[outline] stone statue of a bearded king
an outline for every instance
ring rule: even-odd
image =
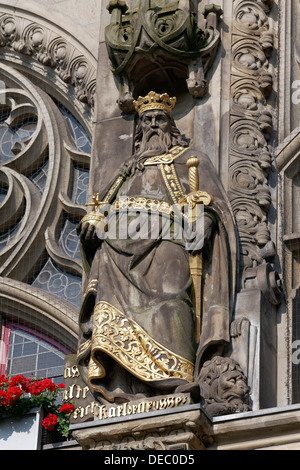
[[[190,147],[177,128],[171,114],[177,99],[151,92],[145,97],[141,97],[134,103],[140,118],[136,130],[134,155],[127,159],[112,182],[94,198],[95,209],[84,218],[78,230],[87,278],[80,314],[80,335],[78,361],[82,376],[100,402],[124,402],[140,398],[190,391],[195,397],[199,389],[199,374],[204,361],[224,351],[230,342],[229,332],[235,277],[236,242],[234,224],[225,194],[215,169],[207,156]],[[191,174],[187,164],[192,156],[198,162],[193,168],[198,187],[210,200],[206,205],[202,199],[201,225],[182,210],[189,201],[195,201],[195,188],[191,190]],[[192,272],[191,260],[201,268],[195,277]],[[200,245],[196,243],[198,227],[202,232]],[[185,223],[189,230],[180,230]],[[201,305],[196,307],[196,298]]]

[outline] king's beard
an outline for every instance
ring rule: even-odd
[[[152,130],[143,133],[142,141],[139,149],[136,155],[138,159],[146,157],[162,155],[168,152],[172,145],[172,139],[169,132],[164,133],[159,129],[157,130]]]

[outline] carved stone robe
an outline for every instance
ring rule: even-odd
[[[137,239],[106,236],[92,258],[83,257],[88,269],[88,277],[83,296],[80,317],[81,336],[79,341],[78,362],[84,378],[99,399],[119,402],[178,391],[187,390],[196,383],[203,361],[207,359],[221,346],[229,345],[230,339],[229,333],[236,266],[236,244],[234,224],[224,191],[215,170],[208,157],[192,149],[176,147],[168,155],[146,159],[143,171],[137,170],[120,185],[115,195],[111,198],[112,208],[118,228],[122,215],[126,213],[128,227],[136,221],[138,209],[147,213],[149,207],[158,213],[160,228],[156,236],[147,236]],[[200,161],[199,169],[200,189],[213,196],[214,204],[204,214],[215,221],[213,234],[203,250],[203,272],[202,281],[195,288],[202,288],[202,314],[200,343],[195,343],[195,324],[194,287],[189,265],[189,255],[184,241],[171,235],[168,240],[164,236],[164,217],[168,216],[169,208],[190,192],[186,162],[191,155],[196,155]],[[146,232],[150,230],[148,222]]]

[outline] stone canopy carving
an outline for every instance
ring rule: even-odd
[[[178,91],[174,86],[187,88],[193,97],[198,98],[203,96],[207,92],[206,73],[212,64],[219,44],[220,35],[217,29],[218,19],[222,13],[221,8],[212,4],[206,7],[202,16],[202,26],[196,10],[190,12],[190,2],[182,0],[175,2],[156,2],[147,0],[140,2],[138,7],[129,12],[126,3],[122,1],[110,1],[108,9],[111,14],[111,23],[106,29],[106,43],[113,72],[118,81],[120,95],[119,104],[124,113],[134,113],[133,99],[145,91],[149,91],[151,87],[165,92],[167,84],[169,92],[174,93]]]

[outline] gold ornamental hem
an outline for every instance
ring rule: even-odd
[[[94,312],[94,325],[91,349],[91,358],[89,368],[89,383],[93,389],[93,380],[104,378],[106,373],[102,365],[97,359],[97,353],[102,352],[107,354],[120,364],[128,371],[138,378],[147,382],[164,380],[173,378],[185,380],[189,382],[193,382],[194,370],[194,366],[191,362],[167,349],[152,338],[133,320],[128,318],[120,310],[106,302],[100,300],[95,307]]]

